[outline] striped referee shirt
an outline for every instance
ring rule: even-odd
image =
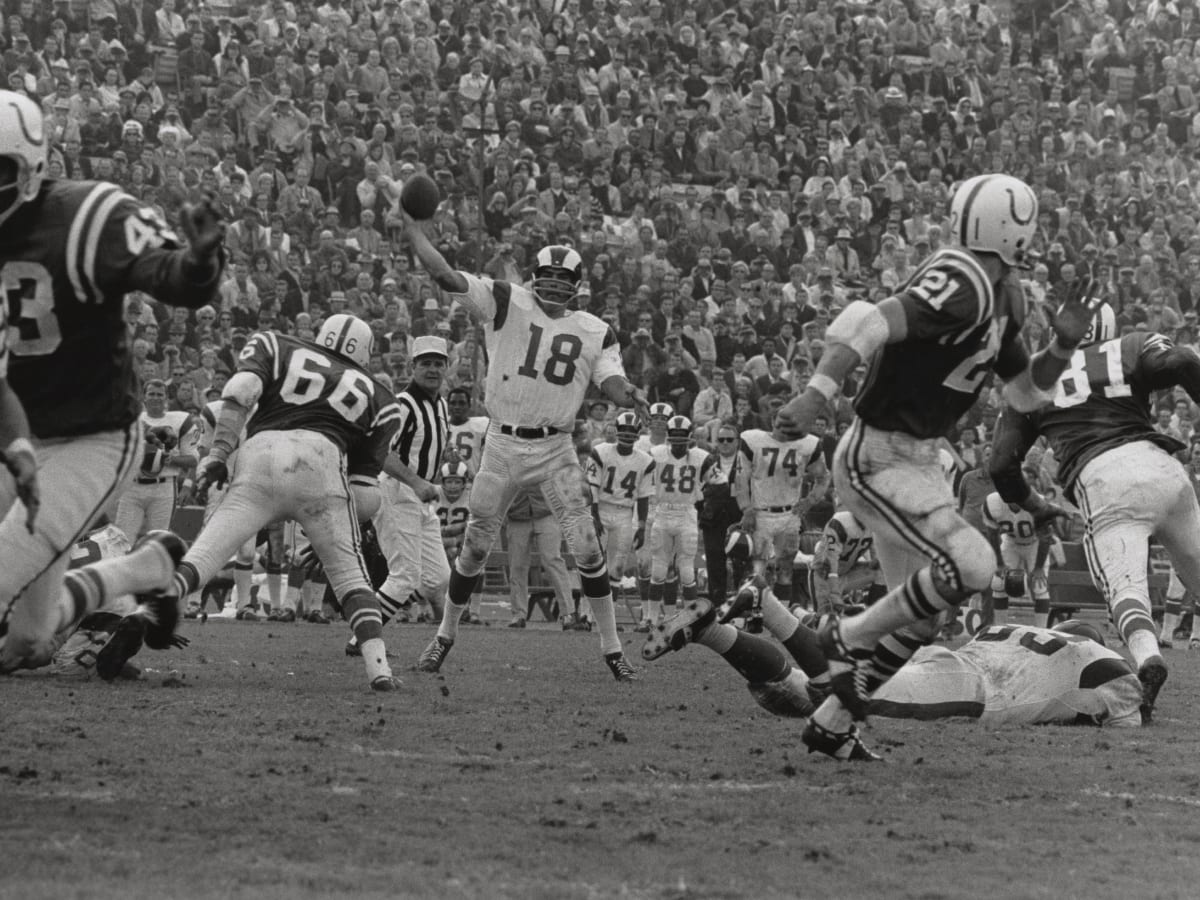
[[[437,481],[437,476],[448,441],[448,414],[445,400],[441,396],[432,397],[418,385],[411,384],[396,397],[400,410],[400,425],[393,439],[391,450],[398,456],[400,461],[421,478],[432,483]]]

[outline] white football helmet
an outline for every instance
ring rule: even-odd
[[[374,337],[369,325],[364,321],[350,314],[339,313],[326,318],[316,337],[316,344],[338,355],[355,363],[364,369],[368,366],[373,346]]]
[[[16,165],[16,172],[11,175],[13,180],[0,184],[0,224],[10,217],[21,205],[35,199],[45,178],[48,165],[48,151],[41,108],[25,96],[12,91],[2,90],[0,94],[0,159],[11,159]],[[10,191],[16,191],[16,196],[10,200],[6,197]]]
[[[669,403],[661,402],[653,403],[649,408],[649,415],[650,421],[661,420],[664,422],[674,416],[674,409]]]
[[[616,440],[619,445],[631,447],[635,444],[640,432],[640,426],[637,414],[626,411],[619,414],[615,419]]]
[[[1023,267],[1028,266],[1028,251],[1036,229],[1039,209],[1038,200],[1032,189],[1020,179],[1004,174],[987,174],[966,180],[957,189],[951,202],[950,223],[952,240],[972,251],[997,254],[1008,266]]]
[[[564,245],[550,245],[539,250],[535,259],[531,289],[540,305],[549,313],[556,313],[566,309],[579,293],[583,272],[583,259],[577,251]]]
[[[467,465],[462,462],[446,462],[439,468],[443,491],[450,502],[456,502],[464,491],[470,474]]]
[[[685,416],[677,415],[670,418],[666,424],[667,443],[674,446],[681,446],[686,448],[690,445],[692,437],[692,421]]]

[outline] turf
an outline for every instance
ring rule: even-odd
[[[703,898],[1196,897],[1200,892],[1199,652],[1173,651],[1156,725],[1128,731],[1049,727],[995,732],[965,721],[927,724],[874,720],[866,734],[886,763],[852,766],[805,755],[798,722],[774,719],[757,708],[730,667],[705,649],[692,647],[645,666],[639,684],[617,685],[603,666],[595,634],[465,627],[440,676],[408,670],[433,629],[400,625],[387,633],[405,689],[389,696],[369,693],[360,661],[342,655],[343,628],[221,622],[183,626],[192,648],[138,657],[148,669],[145,680],[111,685],[27,674],[0,682],[0,898],[85,898]],[[626,633],[627,653],[639,663],[640,636]]]

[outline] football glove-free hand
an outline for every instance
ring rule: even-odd
[[[206,498],[209,491],[214,488],[220,489],[228,482],[229,474],[226,461],[210,455],[201,463],[196,481],[196,497],[201,498]]]
[[[202,265],[212,264],[219,255],[225,239],[226,224],[221,215],[212,196],[207,196],[199,202],[185,204],[180,215],[180,228],[189,244],[191,256],[196,263]]]
[[[40,492],[37,477],[37,460],[32,450],[19,449],[14,452],[0,454],[5,466],[14,479],[17,495],[26,508],[26,528],[30,534],[34,534],[34,524],[40,508]]]
[[[304,574],[305,578],[311,581],[320,579],[324,574],[323,565],[314,548],[310,544],[298,553],[296,560],[296,564],[300,567]]]
[[[1054,315],[1053,328],[1059,344],[1065,349],[1074,349],[1085,338],[1093,323],[1097,311],[1104,302],[1101,283],[1092,277],[1077,279],[1071,286],[1066,300]]]
[[[179,634],[173,634],[168,640],[168,648],[184,649],[190,645],[190,639],[187,638]]]

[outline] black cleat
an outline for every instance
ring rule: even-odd
[[[869,750],[862,741],[856,727],[852,725],[847,733],[838,733],[830,731],[810,720],[803,730],[801,738],[810,753],[819,752],[839,761],[864,762],[877,762],[883,759]]]
[[[621,651],[605,655],[605,661],[610,671],[618,682],[633,682],[639,679],[637,671],[629,663]]]
[[[1138,679],[1142,686],[1143,700],[1140,709],[1143,725],[1151,722],[1157,697],[1168,676],[1168,671],[1162,658],[1158,656],[1153,656],[1143,662],[1138,671]]]
[[[829,664],[832,689],[854,718],[861,721],[865,719],[870,695],[868,684],[871,672],[872,652],[868,650],[851,649],[846,646],[840,634],[840,620],[833,618],[818,633],[820,646]]]
[[[138,612],[145,620],[145,645],[153,649],[164,650],[172,646],[171,640],[178,624],[180,598],[170,589],[135,596],[139,604]],[[148,543],[154,542],[161,545],[168,555],[172,563],[172,572],[186,553],[186,545],[182,538],[169,531],[156,530],[148,533],[136,543],[131,552]]]
[[[97,654],[95,668],[97,673],[103,680],[111,682],[121,676],[127,664],[141,649],[145,640],[147,627],[146,619],[137,612],[125,617],[118,623],[109,639]]]
[[[433,639],[419,657],[416,667],[418,671],[429,673],[437,673],[453,645],[453,640],[444,638],[436,634]]]

